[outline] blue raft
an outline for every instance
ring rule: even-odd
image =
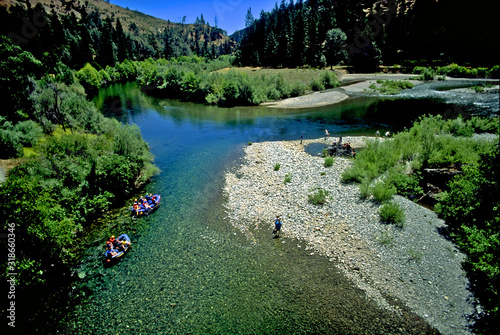
[[[143,201],[136,201],[130,208],[131,214],[134,217],[148,216],[150,214],[159,207],[161,200],[161,196],[159,195],[154,195],[150,196],[146,196],[142,198]],[[144,200],[145,200],[149,207],[149,208],[143,204]]]
[[[107,262],[111,262],[112,261],[117,260],[121,257],[127,252],[130,247],[131,243],[131,241],[128,235],[126,234],[120,234],[113,245],[113,249],[109,248],[105,251],[104,255]]]

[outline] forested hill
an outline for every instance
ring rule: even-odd
[[[1,23],[0,35],[7,36],[24,50],[31,52],[34,56],[48,66],[53,68],[60,62],[74,69],[78,69],[88,62],[104,67],[125,60],[141,60],[149,58],[177,57],[183,55],[197,55],[214,58],[222,54],[230,53],[234,47],[234,43],[226,36],[226,32],[219,28],[210,26],[202,17],[192,24],[175,23],[156,18],[142,13],[117,6],[101,0],[55,0],[27,1],[5,0],[0,2],[0,19]]]
[[[261,12],[257,18],[249,9],[246,18],[246,28],[231,35],[241,44],[239,58],[241,65],[278,66],[299,66],[304,65],[319,66],[345,64],[356,66],[366,71],[372,70],[379,64],[401,64],[405,62],[416,62],[420,65],[439,65],[454,62],[476,66],[490,66],[496,63],[499,57],[499,3],[495,0],[485,0],[477,3],[461,0],[369,0],[360,1],[340,0],[300,0],[288,2],[282,1],[270,12]]]

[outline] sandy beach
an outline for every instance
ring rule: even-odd
[[[446,228],[445,223],[433,212],[399,196],[395,196],[393,200],[405,210],[406,218],[403,229],[380,222],[378,211],[380,205],[369,199],[361,199],[357,185],[341,183],[341,173],[352,165],[352,159],[335,157],[333,167],[324,167],[324,158],[308,154],[304,149],[308,144],[331,144],[331,139],[320,139],[296,141],[255,143],[244,148],[245,155],[237,170],[226,174],[224,191],[227,197],[226,212],[231,224],[245,234],[256,246],[266,241],[258,241],[250,231],[254,229],[263,229],[271,231],[273,218],[280,214],[283,219],[283,227],[280,238],[281,243],[293,243],[313,254],[318,254],[327,258],[338,267],[353,284],[360,288],[382,308],[399,313],[398,303],[402,303],[424,319],[443,334],[470,334],[468,315],[474,313],[471,294],[468,290],[468,281],[461,266],[464,257],[451,242],[438,232]],[[311,204],[307,196],[320,188],[329,192],[329,197],[323,206]],[[344,137],[344,141],[350,141],[354,148],[363,147],[366,137]],[[284,182],[286,174],[292,179],[288,184]],[[279,170],[274,170],[275,164],[280,164]]]

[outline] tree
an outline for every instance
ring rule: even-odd
[[[251,7],[249,7],[247,11],[247,13],[245,17],[245,27],[248,28],[252,26],[254,22],[254,18],[252,13],[251,11]]]
[[[328,31],[326,35],[325,46],[324,54],[326,58],[327,64],[331,66],[338,64],[345,60],[346,54],[345,44],[347,37],[345,33],[339,28],[335,28]]]
[[[15,45],[6,37],[0,35],[0,101],[2,101],[2,115],[7,116],[7,120],[16,120],[23,119],[23,113],[29,112],[31,105],[28,99],[29,94],[33,87],[30,77],[34,77],[40,75],[43,71],[43,64],[29,52],[25,51],[21,51],[21,48]]]

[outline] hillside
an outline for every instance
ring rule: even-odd
[[[241,52],[238,61],[242,65],[283,67],[292,67],[305,65],[318,66],[343,64],[350,65],[361,71],[372,71],[382,64],[389,65],[395,64],[444,65],[454,62],[471,66],[487,67],[497,64],[499,56],[499,2],[488,0],[480,5],[473,5],[462,0],[376,0],[358,1],[336,0],[308,0],[297,2],[282,2],[269,12],[262,12],[255,19],[250,15],[245,29],[235,32],[231,37],[239,42]]]
[[[94,39],[94,57],[98,53],[99,43],[95,40],[105,35],[106,30],[114,29],[114,36],[123,34],[130,47],[128,58],[138,60],[150,57],[154,58],[187,55],[196,55],[213,57],[233,51],[235,45],[222,29],[200,23],[192,24],[185,24],[175,23],[150,16],[135,10],[129,10],[101,0],[42,0],[38,1],[30,0],[23,1],[13,0],[1,0],[0,5],[6,9],[1,9],[0,17],[7,17],[2,28],[0,34],[7,35],[12,32],[22,34],[23,16],[30,18],[29,11],[35,13],[43,10],[52,21],[56,16],[61,24],[50,22],[51,29],[57,26],[65,30],[66,39],[69,33],[74,36],[73,40]],[[61,43],[68,46],[73,42],[71,38]],[[83,27],[88,31],[88,38],[81,34]],[[118,48],[120,41],[115,38],[114,43]],[[51,32],[51,35],[61,34],[63,32]],[[99,29],[98,34],[91,29]],[[35,35],[35,39],[40,37]]]

